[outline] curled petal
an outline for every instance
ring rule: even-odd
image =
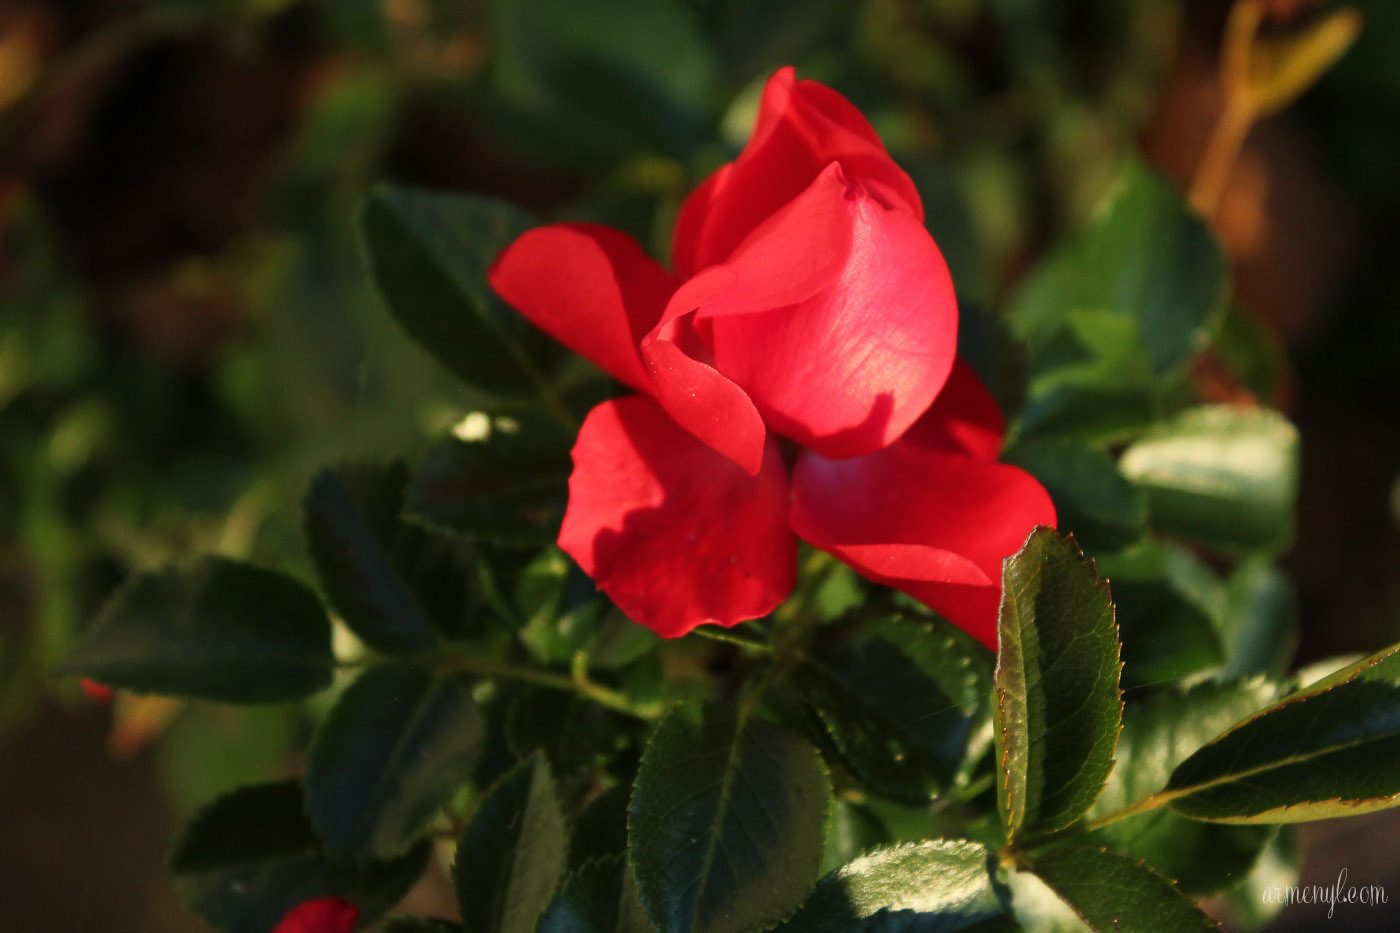
[[[705,179],[684,201],[678,215],[672,239],[672,268],[677,278],[683,280],[700,270],[697,263],[701,236],[706,218],[714,201],[723,189],[732,170],[732,163],[723,166]]]
[[[787,525],[788,479],[775,443],[768,443],[760,469],[754,477],[674,423],[655,401],[637,395],[599,404],[586,419],[574,449],[569,504],[558,541],[626,615],[665,637],[677,637],[706,622],[728,626],[769,613],[791,590],[795,573],[795,540]]]
[[[857,186],[835,189],[840,174],[827,172],[793,206],[821,197],[825,226],[766,225],[741,245],[727,265],[737,270],[738,282],[730,291],[699,311],[696,318],[710,321],[715,368],[744,389],[771,428],[832,458],[859,456],[889,444],[906,431],[934,401],[954,364],[957,336],[956,299],[946,265],[931,236],[910,212],[888,210]],[[792,303],[763,310],[746,303],[744,315],[731,313],[730,299],[752,290],[764,271],[755,259],[789,251],[822,249],[829,240],[850,242],[837,273],[824,288]],[[847,234],[842,238],[829,231],[839,226]]]
[[[870,124],[851,103],[835,91],[811,80],[797,81],[791,67],[776,72],[766,85],[753,135],[723,181],[702,201],[687,205],[688,223],[698,234],[688,235],[686,250],[677,252],[690,268],[697,269],[726,260],[735,247],[764,220],[805,189],[826,166],[838,161],[848,175],[887,207],[908,211],[922,222],[922,206],[912,180],[892,161]]]
[[[1005,433],[1005,421],[997,402],[969,364],[958,357],[946,382],[929,408],[902,437],[903,441],[934,450],[963,454],[986,460],[994,460],[999,456]]]
[[[509,303],[539,327],[620,380],[645,392],[650,384],[637,351],[641,338],[655,325],[675,287],[670,275],[629,237],[617,231],[594,224],[561,224],[532,229],[515,240],[497,259],[489,273],[490,285]]]
[[[713,365],[690,316],[696,311],[712,336],[712,319],[767,311],[807,299],[836,281],[845,267],[851,249],[851,224],[845,198],[849,187],[838,165],[832,164],[800,195],[761,226],[726,264],[708,267],[674,292],[658,324],[642,341],[641,352],[652,380],[650,391],[680,425],[754,474],[761,464],[766,433],[761,415],[743,388]]]
[[[1017,550],[1035,525],[1055,523],[1055,510],[1047,493],[1033,477],[1016,467],[900,441],[883,450],[855,459],[829,460],[809,451],[801,454],[794,469],[791,526],[797,534],[815,546],[832,553],[869,578],[908,593],[995,649],[1002,560]]]

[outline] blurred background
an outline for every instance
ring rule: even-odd
[[[355,455],[415,454],[468,409],[472,397],[403,336],[378,304],[361,266],[355,221],[359,198],[378,180],[501,195],[547,217],[588,218],[628,229],[662,257],[680,198],[745,141],[763,80],[783,63],[841,90],[867,114],[923,193],[931,226],[964,297],[997,306],[1049,244],[1084,218],[1131,150],[1188,188],[1222,109],[1218,48],[1231,3],[1215,0],[493,0],[0,0],[0,928],[30,931],[200,931],[174,900],[162,866],[175,828],[201,802],[238,784],[296,771],[309,726],[304,709],[241,709],[120,697],[108,707],[46,671],[123,578],[195,550],[305,569],[296,512],[305,483],[318,465]],[[1400,37],[1400,3],[1354,0],[1365,21],[1356,44],[1299,103],[1255,126],[1230,172],[1213,221],[1236,266],[1237,326],[1264,334],[1247,380],[1200,361],[1200,389],[1220,401],[1252,394],[1296,420],[1304,443],[1298,538],[1286,558],[1302,621],[1301,663],[1400,641]],[[1303,882],[1386,884],[1391,906],[1337,908],[1338,928],[1392,930],[1400,919],[1399,820],[1382,814],[1312,826],[1303,831]],[[1270,0],[1264,31],[1288,33],[1330,9],[1305,0]],[[1274,918],[1270,930],[1317,929],[1326,909],[1300,904]]]

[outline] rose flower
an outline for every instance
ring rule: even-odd
[[[640,393],[598,405],[586,418],[574,449],[569,501],[558,542],[630,618],[670,638],[709,622],[727,626],[770,613],[792,589],[797,536],[841,559],[869,579],[903,590],[993,647],[1002,560],[1018,548],[1034,525],[1055,523],[1054,507],[1040,483],[1016,467],[995,462],[1004,432],[1003,418],[987,390],[956,354],[957,307],[947,266],[925,226],[919,194],[858,110],[837,92],[784,69],[769,79],[751,139],[737,159],[712,174],[687,198],[674,229],[672,274],[623,233],[591,224],[559,224],[528,231],[503,251],[489,273],[494,290],[531,321]]]

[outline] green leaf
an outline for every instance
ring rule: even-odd
[[[619,852],[611,856],[587,862],[571,874],[542,917],[537,928],[538,933],[651,933],[653,927],[646,919],[637,896],[636,887],[624,854]]]
[[[564,873],[568,838],[547,761],[537,753],[506,774],[490,791],[459,841],[452,874],[466,933],[532,933],[551,900]]]
[[[356,465],[323,470],[312,480],[304,501],[306,531],[310,553],[330,602],[348,626],[367,643],[385,652],[425,652],[436,644],[435,632],[397,569],[395,560],[398,541],[415,531],[398,523],[408,477],[406,467],[398,463],[385,468]]]
[[[1145,495],[1121,475],[1112,457],[1082,441],[1067,436],[1023,439],[1005,453],[1002,459],[1026,470],[1038,479],[1050,494],[1057,511],[1057,527],[1071,533],[1091,552],[1115,550],[1135,542],[1146,530],[1147,510]]]
[[[571,559],[556,547],[548,547],[524,569],[516,583],[515,602],[522,620],[518,635],[534,657],[544,664],[566,664],[594,638],[606,604],[597,595],[597,586]]]
[[[984,647],[943,620],[883,615],[861,617],[835,628],[813,646],[795,673],[803,698],[824,725],[838,751],[858,777],[883,794],[915,802],[929,800],[952,783],[965,758],[985,752],[986,745],[977,746],[980,725],[990,717],[990,659]]]
[[[1097,443],[1115,442],[1135,435],[1157,418],[1159,386],[1136,320],[1108,310],[1081,309],[1066,313],[1064,323],[1030,348],[1028,368],[1030,374],[1026,403],[1019,420],[1019,432],[1022,436],[1067,433]]]
[[[1048,849],[1033,858],[1031,869],[1085,920],[1094,933],[1158,933],[1165,930],[1181,933],[1218,930],[1218,926],[1166,878],[1141,861],[1099,848],[1075,846]]]
[[[1224,658],[1217,627],[1226,605],[1225,589],[1212,570],[1187,550],[1149,538],[1129,550],[1098,559],[1097,568],[1112,585],[1123,660],[1122,684],[1125,690],[1167,683],[1219,666]]]
[[[1112,770],[1122,708],[1119,686],[1119,648],[1109,591],[1073,541],[1046,527],[1033,531],[1020,551],[1005,562],[999,624],[999,652],[995,676],[999,803],[1009,840],[1067,827],[1090,808]]]
[[[462,927],[457,923],[441,918],[403,915],[388,918],[380,927],[380,933],[462,933]]]
[[[1232,375],[1265,405],[1278,404],[1289,372],[1288,354],[1276,330],[1260,321],[1237,305],[1231,305],[1215,338],[1214,348]]]
[[[995,922],[1007,916],[1002,894],[993,879],[994,856],[986,847],[966,841],[944,839],[883,847],[862,856],[821,879],[798,913],[780,929],[788,933],[893,933],[897,931],[931,933],[1012,928]]]
[[[749,715],[737,715],[729,705],[679,705],[661,723],[644,753],[634,787],[628,823],[630,857],[643,905],[661,933],[737,933],[777,923],[795,908],[817,878],[832,798],[826,771],[816,750],[799,736]]]
[[[1300,618],[1296,595],[1286,576],[1265,560],[1253,559],[1241,563],[1230,576],[1227,586],[1225,610],[1220,621],[1220,629],[1225,655],[1220,677],[1234,677],[1256,673],[1281,674],[1288,670],[1300,638]]]
[[[1264,409],[1223,406],[1204,406],[1187,410],[1132,444],[1121,456],[1120,470],[1147,493],[1151,525],[1159,530],[1229,552],[1255,548],[1282,549],[1291,541],[1298,476],[1298,439],[1296,429],[1279,414]]]
[[[821,868],[823,875],[834,871],[866,851],[890,840],[890,835],[878,818],[865,807],[845,800],[837,799],[834,805]]]
[[[439,810],[467,779],[480,753],[485,727],[483,716],[460,680],[436,677],[419,667],[393,662],[369,669],[345,690],[312,738],[305,778],[308,814],[327,847],[349,859],[362,860],[396,854],[413,845]]]
[[[1290,695],[1225,732],[1174,769],[1165,791],[1173,810],[1195,819],[1237,823],[1286,823],[1363,813],[1400,805],[1400,646],[1393,646]]]
[[[216,557],[204,557],[138,576],[118,591],[55,672],[88,677],[110,687],[141,693],[164,694],[240,703],[270,702],[297,699],[329,686],[334,668],[330,624],[317,598],[305,587],[291,578],[247,564]]]
[[[491,291],[485,275],[501,250],[538,222],[509,203],[484,197],[381,185],[367,198],[359,221],[370,273],[389,310],[408,334],[452,372],[472,385],[495,392],[529,392],[535,387],[545,340],[526,320],[503,304]]]
[[[1036,269],[1012,307],[1013,321],[1033,345],[1058,328],[1071,311],[1100,308],[1133,318],[1139,326],[1155,372],[1160,374],[1185,364],[1204,344],[1223,315],[1229,290],[1229,262],[1208,226],[1196,215],[1176,186],[1135,159],[1126,160],[1119,182],[1085,229],[1053,253]]]
[[[1204,682],[1184,691],[1161,692],[1142,704],[1127,704],[1117,752],[1118,764],[1089,815],[1096,818],[1160,791],[1175,766],[1230,725],[1275,700],[1283,692],[1278,685],[1259,676],[1248,680],[1228,683]],[[1271,827],[1229,826],[1191,821],[1162,807],[1106,826],[1097,832],[1097,840],[1124,854],[1143,859],[1176,882],[1187,893],[1198,895],[1215,893],[1242,879],[1274,834]]]
[[[246,787],[213,801],[186,826],[169,864],[178,896],[191,911],[226,933],[267,933],[288,910],[305,900],[333,896],[347,898],[362,910],[362,922],[371,922],[398,902],[421,875],[430,849],[424,842],[399,859],[356,867],[338,861],[324,852],[304,814],[301,788],[294,780]]]
[[[407,514],[413,520],[434,529],[493,544],[533,547],[551,543],[557,536],[571,464],[569,454],[571,442],[558,425],[542,419],[490,417],[480,415],[485,428],[468,441],[456,436],[437,444],[413,471],[407,494]]]
[[[1297,885],[1303,859],[1296,840],[1294,827],[1282,826],[1275,837],[1261,854],[1250,872],[1235,889],[1225,894],[1225,902],[1235,926],[1244,930],[1260,929],[1283,909],[1285,899],[1280,896],[1282,888]]]

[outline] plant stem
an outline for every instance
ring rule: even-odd
[[[476,658],[454,653],[437,666],[453,672],[484,678],[512,680],[567,692],[571,692],[616,712],[643,720],[650,720],[657,717],[653,711],[639,708],[620,692],[588,679],[585,671],[575,664],[572,673],[567,675],[551,671]]]
[[[733,631],[726,631],[703,628],[692,629],[691,635],[717,642],[730,644],[771,653],[773,649],[772,645],[764,641],[743,636]]]

